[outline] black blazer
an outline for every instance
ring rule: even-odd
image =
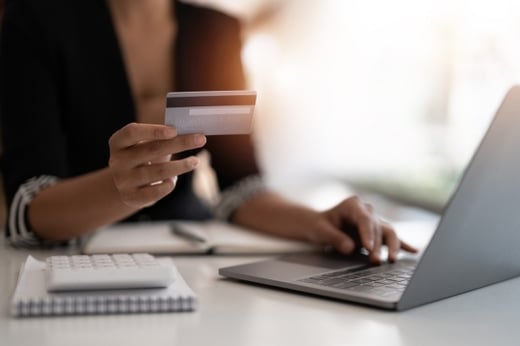
[[[122,57],[108,7],[103,0],[17,0],[8,2],[1,32],[0,64],[1,82],[0,104],[2,117],[1,126],[4,150],[3,164],[4,184],[9,204],[20,185],[34,176],[49,175],[65,178],[83,174],[106,166],[109,158],[108,139],[118,129],[136,119],[135,109]],[[239,21],[213,9],[184,4],[176,1],[175,14],[179,25],[175,48],[175,86],[178,91],[241,89],[246,87],[240,56],[241,42]],[[259,173],[251,137],[247,136],[213,136],[208,138],[207,147],[221,188],[226,188],[245,176]],[[201,219],[211,216],[210,212],[195,196],[192,190],[192,174],[180,176],[175,191],[151,207],[143,210],[132,219],[159,219],[178,218]]]

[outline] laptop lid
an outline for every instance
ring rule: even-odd
[[[473,157],[466,169],[457,188],[446,206],[438,226],[398,304],[398,309],[405,309],[482,287],[520,275],[520,254],[518,250],[520,242],[520,86],[515,86],[509,90]]]
[[[520,86],[515,86],[508,92],[460,181],[459,185],[446,206],[432,238],[422,255],[413,275],[399,300],[392,302],[384,299],[368,298],[345,291],[323,288],[317,289],[298,282],[302,277],[342,267],[342,263],[316,260],[316,254],[300,255],[297,261],[285,257],[219,269],[219,273],[227,277],[331,297],[389,309],[403,310],[472,290],[520,275],[520,253],[517,249],[520,239]],[[345,257],[343,266],[361,265]],[[301,257],[308,256],[308,261]]]

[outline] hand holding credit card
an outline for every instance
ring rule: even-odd
[[[206,91],[182,92],[168,92],[166,99],[165,124],[176,128],[178,134],[201,133],[207,135],[222,135],[245,134],[250,133],[252,129],[252,121],[257,94],[256,91],[242,90]]]

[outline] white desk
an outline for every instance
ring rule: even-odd
[[[8,316],[8,306],[19,268],[29,251],[9,249],[2,237],[0,244],[0,345],[49,345],[56,346],[133,345],[234,346],[295,345],[299,346],[338,345],[518,345],[520,341],[520,278],[403,312],[389,312],[257,286],[240,283],[220,278],[217,273],[219,267],[257,260],[257,257],[176,257],[175,261],[180,271],[200,298],[200,308],[197,312],[183,313],[35,318],[15,319]],[[40,259],[55,253],[48,251],[31,251],[32,255]]]

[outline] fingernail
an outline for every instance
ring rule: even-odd
[[[206,141],[206,137],[203,135],[199,134],[195,136],[195,144],[198,145],[203,145]]]
[[[170,126],[167,126],[164,132],[165,136],[168,137],[175,137],[177,133],[175,128]]]
[[[373,254],[370,254],[370,259],[372,263],[378,264],[382,263],[381,259],[379,254],[375,253],[371,253]]]
[[[369,240],[367,245],[367,249],[368,251],[372,251],[372,250],[374,246],[374,242],[373,240]]]
[[[375,257],[373,261],[374,264],[379,265],[383,263],[381,259],[379,257]]]

